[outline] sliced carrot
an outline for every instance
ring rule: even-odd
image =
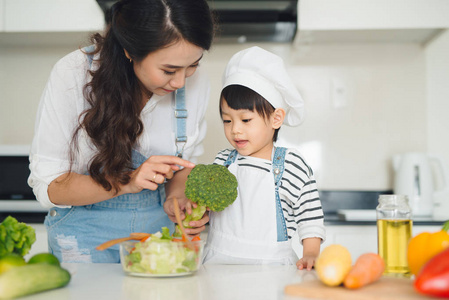
[[[359,257],[346,276],[343,283],[346,288],[353,289],[357,289],[366,285],[374,282],[380,279],[383,273],[385,268],[385,264],[382,258],[378,254],[372,253],[366,253],[359,256]]]
[[[144,242],[151,236],[145,236],[147,237],[143,237],[140,241],[140,242]]]
[[[200,236],[197,236],[193,237],[191,241],[201,241],[201,240]]]

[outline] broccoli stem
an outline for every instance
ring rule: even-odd
[[[206,206],[204,206],[198,205],[197,207],[192,209],[192,213],[190,214],[186,214],[186,218],[182,221],[184,227],[188,228],[192,228],[191,227],[189,224],[190,221],[195,221],[200,220],[203,216],[206,210]]]

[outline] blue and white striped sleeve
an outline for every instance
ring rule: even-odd
[[[288,235],[290,239],[296,231],[302,244],[302,239],[316,237],[321,238],[323,242],[325,238],[324,217],[319,194],[313,172],[311,168],[302,157],[298,151],[294,149],[288,149],[285,159],[284,168],[284,172],[281,180],[282,184],[279,191],[287,227]]]

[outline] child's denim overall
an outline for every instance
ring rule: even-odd
[[[204,264],[294,264],[297,259],[287,235],[287,229],[279,195],[279,188],[282,183],[281,179],[284,170],[285,148],[277,147],[274,153],[270,170],[261,171],[262,166],[250,168],[246,167],[240,168],[235,162],[237,155],[236,150],[230,153],[227,160],[224,164],[236,176],[239,183],[238,197],[232,205],[220,212],[210,212],[211,220],[203,262]],[[253,164],[257,158],[253,158]]]
[[[117,238],[129,236],[130,232],[142,232],[153,233],[161,230],[161,227],[167,227],[173,232],[174,226],[164,211],[162,206],[165,200],[165,187],[162,183],[155,191],[145,189],[139,193],[131,194],[126,194],[94,204],[83,206],[73,206],[69,208],[52,208],[47,215],[44,223],[47,227],[49,251],[55,255],[63,262],[73,262],[116,263],[120,261],[118,244],[103,251],[99,251],[94,248],[106,241]],[[181,157],[183,148],[179,145],[186,143],[186,116],[184,92],[184,87],[176,95],[175,115],[176,119],[176,145],[179,152],[175,154]],[[148,158],[133,150],[132,156],[133,168],[137,168]],[[92,63],[92,57],[88,55],[89,63]],[[92,48],[85,48],[88,54]]]

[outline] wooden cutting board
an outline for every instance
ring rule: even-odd
[[[379,281],[355,290],[348,289],[341,286],[337,287],[330,287],[325,285],[318,280],[313,280],[307,281],[297,284],[287,285],[284,290],[285,294],[288,295],[314,299],[350,300],[423,300],[427,299],[431,300],[435,300],[435,298],[427,297],[416,292],[413,287],[413,281],[409,279],[382,277]]]

